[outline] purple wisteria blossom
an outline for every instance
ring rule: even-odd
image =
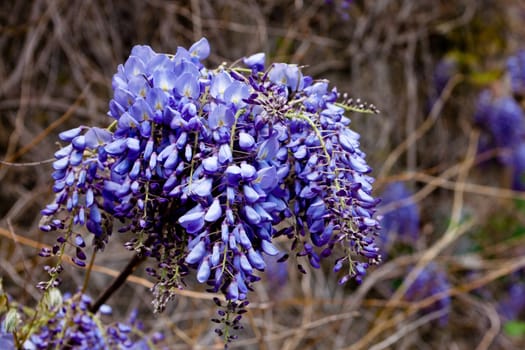
[[[394,182],[387,186],[382,193],[382,199],[381,206],[392,206],[391,209],[384,213],[381,222],[381,234],[382,238],[385,242],[396,236],[406,241],[413,242],[418,238],[420,220],[418,207],[411,198],[412,192],[401,182]]]
[[[505,96],[496,98],[487,90],[480,95],[477,110],[474,116],[475,123],[484,131],[489,138],[486,142],[488,143],[487,147],[496,147],[501,149],[500,160],[504,163],[510,163],[512,152],[518,145],[524,141],[525,133],[525,115],[520,105],[511,96]]]
[[[443,293],[449,289],[450,285],[446,274],[438,265],[431,263],[423,269],[414,282],[408,289],[404,298],[409,301],[418,301],[440,294],[440,297],[431,305],[421,310],[421,312],[426,313],[442,310],[445,314],[438,319],[438,324],[442,326],[446,325],[448,321],[448,314],[451,307],[451,299],[448,294],[441,295]]]
[[[504,296],[499,302],[497,308],[498,312],[503,318],[506,321],[518,319],[522,316],[525,311],[525,285],[524,278],[525,272],[522,268],[509,276],[510,280],[506,288]]]
[[[514,94],[521,97],[525,96],[525,50],[519,50],[515,55],[511,56],[507,59],[507,72],[509,76],[512,90]]]
[[[154,349],[159,340],[157,336],[150,338],[145,338],[140,331],[140,326],[133,321],[122,323],[122,322],[107,324],[101,320],[102,314],[110,314],[111,310],[106,304],[96,315],[88,311],[92,302],[91,298],[84,294],[77,294],[72,296],[65,296],[63,302],[60,297],[58,302],[50,305],[45,311],[45,316],[46,321],[34,329],[23,345],[23,349],[32,350],[41,350],[54,348],[87,350],[100,349]]]
[[[511,188],[515,190],[521,191],[525,189],[525,183],[523,178],[525,167],[525,113],[519,103],[512,96],[506,96],[495,98],[489,90],[485,90],[480,95],[478,102],[477,110],[474,116],[475,123],[481,128],[483,132],[480,139],[480,149],[483,150],[494,148],[498,148],[499,152],[498,160],[505,166],[511,169],[512,178],[511,183]]]
[[[124,223],[119,230],[135,234],[126,246],[140,255],[155,259],[158,264],[147,271],[157,281],[154,290],[156,309],[162,311],[174,288],[184,287],[183,278],[193,270],[198,282],[207,284],[210,291],[224,294],[231,310],[238,310],[266,266],[265,256],[277,256],[283,261],[290,253],[304,258],[317,269],[325,258],[337,253],[334,271],[340,274],[341,284],[352,278],[361,281],[369,265],[378,264],[382,256],[374,240],[380,225],[373,215],[378,201],[371,195],[373,179],[360,147],[359,134],[349,128],[350,120],[345,114],[348,110],[375,112],[375,107],[368,108],[357,99],[357,108],[352,102],[338,101],[340,96],[335,88],[330,89],[327,81],[318,81],[304,75],[296,64],[274,63],[265,69],[265,55],[257,54],[243,59],[245,67],[207,69],[201,62],[210,52],[207,40],[202,39],[187,50],[180,47],[174,55],[157,53],[147,46],[135,46],[126,62],[119,66],[112,82],[114,94],[109,104],[109,115],[114,122],[106,129],[84,126],[64,132],[59,137],[69,144],[57,151],[54,169],[56,199],[42,211],[46,219],[41,229],[62,233],[53,251],[42,251],[43,256],[60,253],[68,243],[77,249],[76,263],[82,266],[86,257],[83,251],[85,237],[73,233],[73,226],[83,226],[94,235],[96,248],[102,249],[112,233],[112,223],[116,220]],[[44,289],[59,282],[55,268],[49,268],[53,278],[40,286]],[[288,237],[289,245],[274,245],[275,237]]]

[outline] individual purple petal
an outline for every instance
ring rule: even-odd
[[[225,172],[226,177],[228,184],[232,185],[237,185],[241,179],[242,177],[241,173],[241,169],[239,166],[235,165],[231,165],[229,166],[228,166]]]
[[[370,203],[374,203],[376,200],[371,196],[367,193],[361,189],[358,189],[356,192],[356,197],[360,200],[364,202]]]
[[[197,75],[196,77],[190,73],[184,73],[177,79],[174,86],[174,90],[179,96],[188,98],[197,99],[200,93],[200,88]]]
[[[354,154],[351,154],[349,158],[352,169],[359,172],[364,173],[365,173],[369,172],[371,168],[368,166],[363,158],[359,157]]]
[[[253,181],[258,184],[263,191],[268,192],[272,190],[277,186],[278,182],[277,172],[275,167],[271,166],[267,167],[257,170],[257,178]]]
[[[166,69],[161,69],[153,72],[153,81],[155,88],[158,88],[165,92],[171,92],[175,86],[175,82],[177,78],[177,74],[173,71]],[[160,101],[156,102],[154,100],[151,106],[156,109],[163,109],[164,104]],[[157,96],[162,96],[164,94],[156,93]],[[153,91],[154,89],[150,90]]]
[[[307,208],[307,213],[306,211],[307,216],[313,220],[317,220],[323,217],[326,213],[326,207],[324,202],[321,198],[313,203]]]
[[[172,143],[163,149],[162,150],[158,155],[157,157],[158,161],[162,162],[166,160],[170,154],[174,152],[175,150],[176,144]]]
[[[264,240],[262,240],[261,243],[261,247],[263,251],[267,254],[271,256],[274,256],[280,253],[280,252],[271,242]]]
[[[269,79],[273,82],[277,84],[281,84],[287,87],[292,91],[298,91],[302,90],[303,86],[303,79],[302,74],[297,65],[293,64],[279,63],[275,63],[271,68],[268,75]]]
[[[332,235],[334,227],[332,223],[329,223],[324,229],[321,234],[313,233],[311,233],[311,237],[312,241],[316,246],[320,247],[328,243]]]
[[[224,99],[226,102],[234,104],[237,108],[241,108],[247,104],[243,101],[250,95],[250,91],[247,85],[235,80],[227,88],[224,93]]]
[[[186,160],[186,161],[191,162],[193,155],[193,150],[190,144],[186,144],[184,152],[184,156]]]
[[[212,203],[212,204],[208,209],[205,216],[204,215],[204,220],[208,222],[214,222],[218,220],[222,215],[222,210],[219,199],[215,198]]]
[[[202,163],[204,170],[209,173],[212,174],[218,171],[219,167],[218,157],[216,156],[210,156],[212,157],[208,157],[203,160]]]
[[[220,145],[218,155],[218,160],[220,164],[224,164],[231,163],[233,159],[232,154],[231,148],[230,148],[229,144],[225,143]]]
[[[239,296],[238,284],[237,284],[236,280],[232,280],[227,288],[226,297],[229,300],[238,300]]]
[[[46,205],[46,208],[41,211],[41,214],[45,216],[50,216],[56,213],[59,207],[59,205],[55,203],[54,203]]]
[[[170,153],[163,165],[167,169],[174,169],[178,166],[179,162],[179,155],[177,150],[175,150],[171,153]]]
[[[104,148],[106,152],[112,155],[119,155],[123,153],[126,150],[127,146],[127,139],[123,138],[124,139],[117,139],[114,141],[106,145]]]
[[[266,265],[263,258],[262,257],[259,253],[252,248],[248,250],[248,259],[250,262],[250,264],[258,270],[263,271]]]
[[[333,269],[334,272],[338,272],[343,268],[344,264],[343,265],[344,260],[340,258],[335,261]]]
[[[65,141],[70,142],[82,132],[83,127],[79,127],[75,128],[68,130],[62,132],[58,135],[61,140]]]
[[[202,283],[206,282],[209,278],[210,274],[211,274],[210,263],[208,258],[204,258],[201,262],[198,268],[197,275],[197,280],[201,283]]]
[[[80,150],[84,150],[86,146],[86,140],[84,135],[79,135],[72,140],[72,144],[75,149]]]
[[[85,242],[82,236],[78,234],[75,237],[75,243],[77,246],[82,248],[85,247]]]
[[[210,265],[214,267],[218,265],[220,261],[220,245],[219,243],[215,243],[212,249],[212,254],[210,258]]]
[[[85,203],[86,201],[86,207],[91,207],[94,203],[94,193],[92,189],[93,188],[89,188],[86,192]]]
[[[243,190],[244,196],[247,202],[251,204],[254,203],[259,200],[260,196],[252,187],[248,185],[244,185],[243,188]]]
[[[352,138],[350,133],[349,133],[348,129],[344,129],[344,131],[340,133],[339,134],[338,136],[339,142],[345,151],[352,153],[354,153],[357,146],[356,141]]]
[[[221,72],[213,76],[211,81],[210,90],[210,94],[212,97],[222,99],[225,92],[227,88],[233,81],[230,75],[226,71],[221,71]],[[217,123],[209,124],[212,128],[216,127]],[[211,113],[210,116],[211,118]]]
[[[62,148],[54,153],[55,158],[59,159],[69,156],[73,148],[72,145],[67,145],[67,146]]]
[[[298,195],[302,198],[308,199],[316,197],[319,194],[320,190],[320,189],[315,187],[315,185],[307,185],[301,189],[301,191]]]
[[[205,242],[202,240],[198,242],[188,254],[185,259],[185,262],[189,264],[194,264],[198,263],[202,260],[205,255],[207,251]]]
[[[101,224],[102,217],[99,209],[97,205],[94,205],[90,207],[90,209],[89,216],[92,221],[99,224],[100,222]]]
[[[133,164],[133,165],[129,173],[129,175],[130,179],[134,180],[137,179],[140,174],[141,168],[141,163],[140,159],[137,159]]]
[[[259,72],[264,70],[265,62],[265,53],[257,53],[250,56],[243,58],[243,63],[248,67],[254,70]]]
[[[157,164],[157,156],[156,152],[153,152],[149,160],[149,164],[148,164],[150,169],[153,170],[156,168]]]
[[[255,144],[255,140],[252,135],[249,134],[245,132],[240,132],[239,135],[239,147],[244,150],[249,150],[253,148]]]
[[[252,248],[252,243],[247,234],[246,233],[245,229],[240,225],[236,227],[236,231],[234,231],[238,234],[239,242],[243,247],[243,248],[248,249]]]
[[[110,142],[112,138],[112,134],[108,130],[96,127],[91,127],[85,134],[86,146],[90,149],[94,150],[100,145],[106,144],[106,143]]]
[[[261,221],[265,221],[270,222],[274,219],[273,218],[268,212],[267,213],[264,209],[260,204],[256,204],[255,203],[254,208],[261,218]]]
[[[112,169],[116,174],[122,175],[128,172],[132,166],[133,165],[129,158],[124,158],[119,161],[120,162],[115,163]]]
[[[262,160],[272,160],[275,156],[277,153],[279,149],[279,142],[275,136],[271,137],[260,144],[259,147],[257,154],[257,159]]]
[[[140,142],[138,139],[134,138],[127,138],[126,141],[126,145],[129,150],[133,152],[139,152],[141,148],[140,147]]]
[[[211,195],[211,191],[213,183],[213,179],[211,178],[203,178],[192,182],[189,187],[189,192],[196,195],[200,197],[206,197],[210,195]]]
[[[221,225],[221,239],[223,243],[227,244],[229,239],[230,234],[228,225],[226,221],[222,221],[224,222]]]
[[[249,181],[255,180],[257,176],[257,172],[254,166],[251,165],[247,163],[242,163],[240,167],[241,169],[241,175],[244,180]]]
[[[202,211],[197,211],[189,213],[182,216],[178,219],[179,224],[189,233],[192,234],[199,232],[203,228],[205,223],[204,216]]]
[[[248,205],[247,204],[244,208],[244,212],[249,223],[256,225],[260,223],[261,222],[261,218],[257,211],[250,206]]]
[[[240,266],[243,271],[247,274],[251,275],[253,273],[253,269],[248,259],[245,255],[241,253],[239,257]]]
[[[189,50],[188,50],[191,56],[197,58],[198,60],[202,60],[208,57],[210,53],[210,47],[207,39],[203,37],[192,45]]]
[[[53,162],[53,168],[56,170],[62,170],[66,168],[69,164],[69,158],[65,157],[63,158],[61,158]]]
[[[75,166],[76,166],[81,164],[83,160],[83,151],[75,150],[71,153],[69,160],[70,165]]]
[[[85,261],[83,261],[75,257],[72,257],[71,259],[75,265],[79,266],[80,267],[85,267],[86,265]]]
[[[111,306],[107,305],[108,304],[104,304],[100,306],[99,311],[101,314],[106,315],[110,315],[112,314],[112,310]]]
[[[297,151],[293,153],[293,154],[295,158],[300,160],[305,158],[307,155],[308,154],[307,149],[305,145],[302,145],[298,147]]]

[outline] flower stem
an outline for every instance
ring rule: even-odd
[[[121,285],[123,285],[129,275],[131,275],[134,271],[146,258],[146,256],[142,255],[135,254],[126,266],[121,272],[115,279],[111,285],[101,294],[95,302],[90,308],[90,312],[96,313],[102,304],[103,305],[111,296],[111,295],[119,289]]]
[[[85,276],[83,285],[81,291],[83,293],[85,293],[86,290],[88,285],[90,276],[95,259],[97,250],[94,250],[92,255],[88,266],[86,270],[86,276]]]

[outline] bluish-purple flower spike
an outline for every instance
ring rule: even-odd
[[[70,221],[58,219],[68,215],[75,215],[74,225],[84,225],[96,238],[97,247],[101,248],[109,241],[113,219],[125,223],[121,230],[136,234],[125,246],[157,260],[159,266],[150,273],[158,279],[154,291],[156,309],[162,310],[173,289],[183,286],[183,276],[194,270],[197,281],[211,285],[213,291],[223,293],[228,301],[234,303],[244,300],[266,266],[265,257],[291,253],[308,260],[313,267],[320,267],[324,260],[342,248],[343,253],[335,262],[343,282],[354,278],[359,282],[365,274],[367,266],[380,262],[380,254],[373,240],[380,227],[373,217],[378,200],[372,196],[372,178],[359,142],[359,134],[350,129],[346,111],[357,109],[346,101],[337,102],[340,94],[325,81],[317,81],[303,74],[299,65],[276,63],[265,68],[265,54],[256,54],[243,59],[244,67],[207,69],[201,61],[210,55],[208,40],[202,39],[188,49],[178,48],[175,55],[157,53],[147,46],[135,46],[126,62],[119,66],[112,82],[113,94],[108,113],[114,121],[108,129],[81,127],[61,133],[61,138],[69,144],[55,153],[54,174],[56,199],[41,212],[47,219],[42,226],[43,231],[64,231],[63,244],[76,242]],[[277,236],[289,237],[291,244],[274,244]],[[76,258],[82,264],[86,254],[79,252]],[[286,219],[287,229],[281,229]]]
[[[381,197],[382,199],[381,206],[394,206],[388,212],[384,213],[381,223],[381,236],[383,243],[390,241],[396,236],[410,243],[415,243],[419,235],[419,228],[420,220],[418,207],[411,198],[412,193],[403,182],[393,182],[386,187],[383,192]]]
[[[450,283],[446,274],[439,266],[433,263],[429,263],[421,272],[413,283],[409,287],[405,295],[406,300],[411,301],[418,301],[446,291],[451,288]],[[438,324],[441,326],[445,326],[448,321],[448,312],[451,307],[451,300],[450,296],[446,294],[436,302],[430,306],[421,310],[424,314],[429,312],[443,310],[444,315],[438,319]]]
[[[480,94],[477,109],[474,118],[475,121],[486,134],[489,138],[484,146],[504,149],[505,151],[500,154],[499,159],[505,164],[510,164],[512,151],[525,139],[525,113],[517,101],[513,98],[509,96],[505,96],[496,98],[487,90]]]
[[[148,344],[155,343],[159,340],[145,338],[140,330],[141,326],[134,320],[130,318],[129,323],[118,322],[107,326],[99,319],[99,315],[88,312],[93,300],[86,295],[82,295],[73,297],[65,295],[60,304],[52,306],[46,313],[47,322],[35,326],[31,334],[25,341],[22,347],[26,349],[38,349],[63,348],[65,343],[69,347],[82,350],[97,349],[142,349],[147,350],[152,349]],[[99,310],[100,314],[109,315],[113,312],[108,305],[102,305]],[[0,345],[4,345],[1,349],[15,349],[14,345],[8,346],[5,339],[0,339]],[[140,340],[135,340],[140,333]],[[155,338],[160,337],[156,334]]]
[[[508,58],[507,63],[507,72],[510,78],[511,86],[513,93],[520,96],[525,96],[525,50],[520,50],[515,55]]]
[[[512,177],[511,182],[511,188],[515,190],[521,191],[525,190],[524,173],[525,175],[525,113],[522,107],[513,97],[509,96],[495,97],[489,90],[485,90],[480,95],[478,101],[477,109],[474,115],[474,121],[483,131],[480,138],[480,151],[495,148],[499,150],[498,160],[506,167],[510,168]],[[513,84],[522,84],[519,71],[512,73],[512,69],[516,70],[520,67],[511,67],[514,65],[523,65],[524,54],[522,52],[508,61],[511,78],[516,80]],[[515,94],[518,95],[525,93],[522,87],[516,86]]]

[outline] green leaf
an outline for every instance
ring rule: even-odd
[[[520,337],[525,336],[525,322],[513,320],[514,321],[509,321],[504,324],[504,331],[507,335],[516,337]]]

